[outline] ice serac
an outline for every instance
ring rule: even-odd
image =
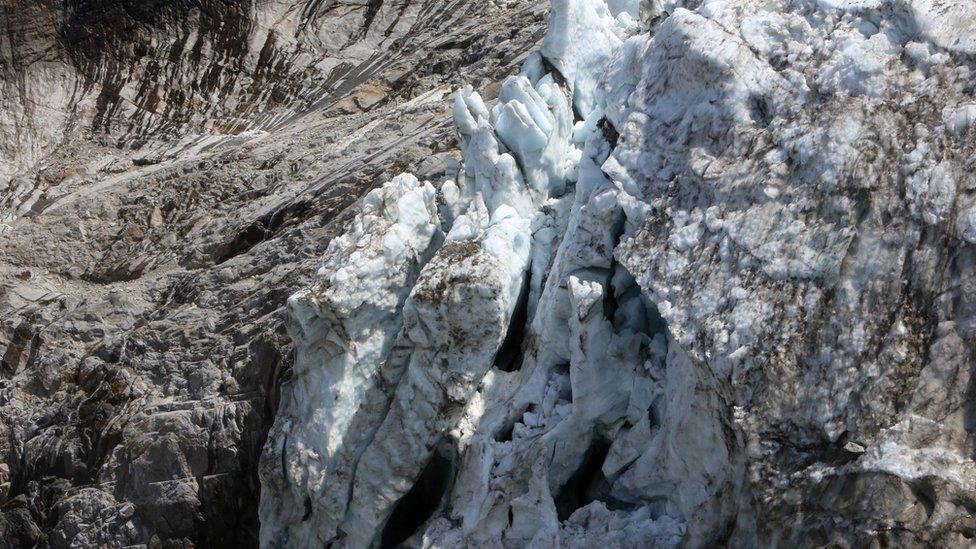
[[[429,242],[440,246],[414,280],[394,277],[395,289],[412,289],[405,300],[393,301],[382,319],[358,318],[353,310],[351,321],[372,327],[388,323],[387,336],[401,328],[392,352],[362,355],[355,386],[366,386],[345,399],[347,378],[335,376],[333,363],[317,352],[318,340],[348,338],[343,346],[370,348],[373,334],[329,323],[333,313],[318,306],[292,310],[302,327],[296,380],[286,389],[282,402],[303,401],[303,411],[292,420],[280,414],[265,456],[265,483],[297,484],[298,494],[329,488],[323,498],[309,498],[302,509],[294,503],[264,514],[263,537],[269,545],[342,540],[356,547],[373,544],[395,503],[405,494],[433,453],[437,443],[456,422],[493,363],[507,335],[509,324],[525,291],[531,256],[531,221],[552,188],[564,189],[566,173],[565,149],[572,127],[565,98],[548,78],[535,88],[525,77],[512,77],[503,83],[498,106],[489,112],[479,95],[468,89],[456,96],[454,115],[462,136],[462,152],[466,161],[456,180],[446,183],[443,201],[446,236]],[[402,259],[385,252],[386,262],[373,262],[331,246],[325,268],[318,274],[331,282],[291,298],[293,303],[320,303],[329,297],[322,292],[383,297],[384,293],[359,288],[373,280],[385,285],[388,268],[402,268]],[[353,416],[365,418],[355,426],[356,436],[365,436],[362,448],[330,436],[335,424]],[[385,223],[356,223],[357,232],[343,237],[348,242],[388,240]],[[340,469],[333,482],[320,483],[307,465],[312,460],[316,469]],[[306,445],[328,445],[331,440],[335,446],[306,456]],[[322,418],[324,422],[310,429],[301,417]],[[293,473],[283,464],[279,481],[278,462],[295,464]],[[348,464],[335,451],[351,453]],[[511,152],[500,152],[504,138]],[[383,187],[395,196],[397,186]],[[331,274],[329,266],[346,266]],[[371,218],[367,199],[365,217]],[[334,488],[345,479],[345,489]]]
[[[336,525],[319,511],[324,507],[345,505],[345,494],[332,488],[350,476],[385,407],[374,397],[384,384],[395,384],[400,373],[383,366],[396,361],[394,344],[402,323],[399,314],[419,272],[443,237],[435,202],[433,186],[419,183],[413,175],[401,175],[364,197],[362,211],[353,221],[351,231],[332,241],[326,253],[329,260],[319,269],[317,286],[289,298],[292,321],[288,331],[297,343],[293,390],[283,395],[274,436],[284,437],[270,462],[281,470],[277,485],[261,501],[262,523],[271,524],[270,517],[283,516],[286,524],[295,525],[279,533],[266,525],[262,538],[315,539],[309,531],[334,531]],[[320,398],[325,392],[331,395],[325,402]]]
[[[403,373],[382,386],[384,409],[348,478],[330,489],[347,496],[348,505],[307,509],[328,531],[322,539],[352,546],[484,546],[655,547],[879,545],[969,547],[976,535],[974,384],[976,221],[972,32],[965,1],[555,1],[548,31],[539,48],[503,86],[493,106],[468,87],[455,94],[454,115],[464,157],[458,175],[436,183],[444,241],[422,269],[402,308],[396,358],[382,366]],[[301,427],[280,422],[265,452],[267,464],[301,435]],[[268,518],[265,528],[284,528],[303,513],[297,508]],[[330,409],[336,386],[311,398],[315,410]],[[279,469],[267,466],[264,487],[274,493]],[[283,391],[301,391],[298,376]],[[373,405],[363,399],[348,414]]]

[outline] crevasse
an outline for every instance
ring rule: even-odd
[[[715,381],[674,347],[657,309],[613,255],[618,242],[632,226],[621,200],[622,189],[601,170],[613,151],[622,105],[607,106],[607,95],[634,84],[626,71],[612,69],[638,44],[626,41],[638,31],[638,2],[556,0],[544,44],[525,63],[522,74],[507,79],[491,109],[470,86],[455,94],[454,116],[464,160],[455,180],[444,181],[438,190],[405,174],[369,194],[349,231],[330,245],[316,285],[290,298],[290,331],[299,348],[293,379],[283,387],[281,404],[262,462],[261,536],[264,547],[339,543],[352,548],[409,541],[417,545],[607,543],[667,546],[730,522],[728,513],[701,510],[715,503],[717,493],[733,489],[732,446]],[[422,495],[428,484],[439,486],[440,493]],[[500,353],[518,355],[500,367]],[[432,470],[447,478],[429,482]]]

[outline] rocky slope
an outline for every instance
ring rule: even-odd
[[[449,92],[467,82],[495,90],[543,36],[546,4],[514,1],[501,8],[472,1],[332,2],[148,2],[102,0],[65,3],[0,1],[0,364],[0,540],[23,547],[254,546],[258,543],[258,458],[277,405],[277,384],[290,369],[292,349],[282,324],[286,298],[309,282],[331,238],[349,222],[348,206],[404,169],[435,181],[456,165],[457,147],[450,118]]]
[[[296,361],[262,458],[261,540],[268,546],[490,546],[523,547],[908,546],[971,547],[976,537],[974,371],[976,202],[974,175],[976,32],[967,2],[947,0],[614,1],[554,0],[547,37],[492,103],[467,87],[453,98],[463,161],[457,174],[439,182],[402,174],[369,194],[345,232],[330,243],[313,284],[289,298],[289,331],[296,344]]]

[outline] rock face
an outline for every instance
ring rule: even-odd
[[[291,373],[293,349],[284,327],[287,297],[308,285],[330,243],[354,218],[350,205],[403,170],[437,182],[457,167],[449,93],[467,83],[495,92],[543,36],[547,6],[538,2],[513,2],[501,7],[470,1],[305,2],[141,1],[28,2],[0,0],[0,479],[0,545],[17,547],[256,546],[258,542],[258,459],[278,404],[278,381]],[[413,224],[401,228],[404,239],[420,238]]]
[[[288,329],[297,346],[296,363],[262,456],[261,540],[265,546],[653,546],[972,546],[976,537],[976,424],[974,387],[976,184],[974,177],[976,32],[966,1],[665,1],[554,0],[546,38],[490,103],[469,87],[454,94],[454,116],[463,160],[455,177],[425,182],[404,174],[370,194],[342,237],[332,241],[314,283],[290,298]]]

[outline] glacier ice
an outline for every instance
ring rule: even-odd
[[[440,225],[433,186],[410,175],[401,175],[364,197],[362,210],[347,233],[330,242],[317,287],[298,293],[289,299],[291,314],[290,334],[299,343],[292,389],[281,402],[273,435],[285,437],[276,464],[281,474],[265,480],[274,479],[274,488],[268,486],[261,501],[261,515],[279,517],[282,522],[292,525],[288,535],[296,539],[314,535],[316,531],[335,528],[327,516],[314,515],[315,522],[300,520],[314,508],[345,505],[345,494],[334,489],[335,484],[350,477],[383,412],[383,382],[395,383],[400,374],[387,364],[388,357],[396,354],[396,338],[401,326],[399,315],[420,271],[444,237]],[[264,528],[261,533],[266,541],[270,529]]]
[[[331,321],[328,309],[295,308],[301,352],[295,380],[284,388],[282,411],[302,400],[306,415],[281,414],[266,449],[262,476],[269,503],[262,505],[262,536],[266,546],[313,543],[368,547],[394,539],[416,546],[706,546],[810,539],[868,541],[921,483],[936,476],[956,493],[968,490],[974,462],[964,454],[967,421],[952,404],[927,413],[943,375],[963,375],[962,339],[949,312],[937,327],[936,362],[926,363],[918,349],[928,321],[919,312],[937,298],[902,295],[909,262],[924,262],[928,278],[939,272],[931,255],[910,251],[924,238],[976,242],[973,187],[945,142],[968,135],[973,120],[966,64],[946,68],[970,47],[958,2],[721,1],[665,2],[553,0],[549,31],[520,74],[506,79],[493,106],[469,86],[455,93],[453,110],[463,161],[457,177],[439,185],[436,210],[412,218],[431,228],[426,244],[413,246],[411,276],[394,275],[396,304],[360,336]],[[320,276],[344,295],[363,295],[392,263],[366,262],[336,246]],[[366,335],[385,342],[356,369],[359,392],[348,390],[333,361],[312,354],[309,340],[337,338],[356,348]],[[307,429],[302,419],[327,412],[361,420],[348,443],[329,447],[331,425]],[[830,508],[847,483],[868,485],[857,505],[868,506],[877,485],[894,504],[873,512]],[[904,121],[909,139],[889,122],[916,87],[939,99],[916,113],[934,127]],[[420,479],[436,470],[446,478],[409,520],[397,502],[411,501]],[[357,223],[355,239],[379,238],[391,223]],[[904,378],[925,380],[915,397],[905,397]],[[323,283],[293,300],[323,301]],[[357,273],[340,279],[328,265],[349,265]],[[864,312],[884,308],[888,326]],[[302,378],[321,380],[309,394]],[[335,470],[326,487],[321,472]]]

